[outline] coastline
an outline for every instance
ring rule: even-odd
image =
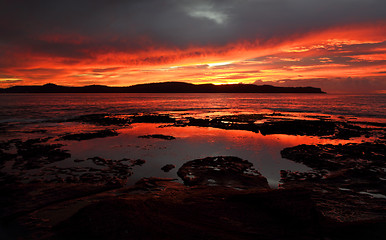
[[[32,239],[42,237],[48,239],[77,238],[88,239],[116,234],[116,239],[126,236],[167,239],[194,239],[201,237],[250,239],[264,233],[267,239],[275,239],[279,236],[294,238],[306,235],[312,240],[324,236],[334,239],[341,234],[360,229],[366,234],[382,234],[381,227],[374,229],[370,226],[384,226],[386,189],[378,182],[385,178],[383,152],[385,145],[385,125],[374,126],[370,123],[358,126],[345,120],[338,121],[324,118],[304,119],[287,119],[286,114],[271,114],[227,115],[205,118],[187,116],[179,119],[167,114],[152,114],[124,115],[98,114],[84,115],[53,124],[77,124],[94,127],[74,133],[44,138],[13,140],[0,144],[4,167],[13,167],[13,174],[2,171],[2,221],[3,231]],[[295,162],[300,161],[312,170],[304,172],[282,171],[279,189],[273,189],[266,185],[254,185],[266,176],[256,169],[247,170],[250,162],[242,158],[243,165],[237,164],[231,167],[236,162],[232,158],[223,164],[211,162],[227,156],[207,156],[212,157],[193,164],[202,170],[193,174],[193,169],[187,171],[188,179],[205,176],[202,180],[184,184],[171,178],[152,176],[141,179],[134,185],[126,183],[135,172],[151,162],[138,159],[110,159],[99,156],[87,159],[74,159],[72,167],[51,167],[34,175],[35,179],[22,175],[34,169],[40,170],[47,164],[63,162],[73,152],[65,150],[69,143],[79,144],[116,138],[125,133],[118,129],[126,129],[143,124],[156,124],[159,134],[152,134],[146,126],[142,135],[137,134],[138,140],[162,143],[176,144],[179,138],[176,134],[183,129],[195,128],[204,129],[218,129],[222,131],[238,131],[265,136],[301,136],[324,139],[337,144],[303,145],[282,149],[281,156]],[[160,229],[147,220],[136,222],[138,218],[151,218],[161,211],[160,220],[165,222],[164,229]],[[208,217],[209,228],[197,223],[203,216]],[[189,212],[188,216],[181,216],[172,209],[176,207],[183,212]],[[181,172],[184,165],[169,169],[172,173]],[[84,216],[93,216],[94,222],[85,223]],[[93,163],[96,167],[76,166],[87,162]],[[213,212],[207,215],[193,213],[207,211],[206,206]],[[266,221],[253,224],[257,217],[264,217]],[[194,234],[197,229],[206,229],[204,235]],[[235,208],[235,212],[223,212],[222,208]],[[48,132],[29,132],[47,137]],[[106,220],[116,222],[109,230]],[[302,150],[303,155],[297,155],[299,146],[309,150]],[[215,217],[228,220],[220,222],[213,221]],[[127,223],[117,223],[118,219],[127,219]],[[254,216],[245,217],[246,212],[253,212]],[[287,224],[296,219],[297,226]],[[13,232],[15,228],[25,229],[20,232]],[[314,159],[317,155],[318,162],[303,160]],[[278,233],[276,228],[287,229]],[[194,162],[200,159],[191,159],[186,162]],[[146,206],[139,202],[150,202]],[[128,229],[128,224],[136,227]],[[369,163],[364,165],[363,158]],[[12,149],[18,150],[13,155]],[[233,225],[235,220],[240,225]],[[50,175],[55,177],[43,179]],[[331,161],[335,157],[338,162]],[[222,229],[221,233],[214,229]]]

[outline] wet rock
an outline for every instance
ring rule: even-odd
[[[167,188],[171,185],[174,187],[181,185],[182,184],[174,182],[178,179],[170,178],[163,178],[152,177],[148,178],[143,178],[136,182],[135,184],[135,188],[137,188],[145,190],[163,190]]]
[[[19,177],[17,177],[17,176],[2,172],[0,172],[0,186],[5,186],[9,185],[18,184],[20,181]],[[6,193],[1,193],[4,194]]]
[[[93,124],[106,126],[113,125],[117,125],[121,126],[133,123],[174,123],[177,121],[168,114],[140,114],[128,116],[126,115],[122,115],[100,114],[89,114],[66,120],[68,122],[80,122],[89,123]]]
[[[143,115],[135,115],[131,118],[133,123],[173,123],[177,121],[169,115],[167,114],[145,114]]]
[[[214,121],[226,123],[240,123],[251,124],[258,120],[261,120],[266,118],[267,116],[264,114],[241,114],[239,115],[229,115],[217,117],[213,119]]]
[[[368,131],[358,126],[352,125],[345,122],[337,122],[326,119],[319,120],[294,120],[276,121],[266,122],[262,124],[258,125],[260,131],[263,135],[276,134],[300,135],[315,136],[321,136],[330,138],[335,139],[348,139],[368,134]]]
[[[258,126],[262,135],[277,134],[300,135],[317,136],[322,136],[333,135],[335,132],[335,127],[336,127],[335,123],[330,121],[310,120],[285,120],[287,121],[282,121],[266,122]]]
[[[345,122],[336,122],[336,130],[335,134],[330,138],[335,139],[344,139],[346,140],[357,137],[361,137],[363,135],[368,135],[369,133],[369,131],[368,130],[355,125],[350,124]]]
[[[47,133],[47,130],[43,129],[38,129],[34,130],[31,130],[23,131],[23,133],[43,133],[41,134],[46,133]]]
[[[177,174],[185,182],[183,183],[190,186],[199,185],[214,185],[226,186],[236,188],[244,188],[255,187],[265,189],[269,188],[266,178],[262,176],[258,171],[252,168],[253,164],[245,160],[236,157],[226,156],[220,156],[216,157],[208,157],[187,162],[178,170]]]
[[[135,160],[130,160],[132,165],[135,166],[136,165],[141,166],[146,163],[146,160],[141,159],[137,159]]]
[[[61,137],[60,139],[65,140],[78,140],[76,141],[87,140],[97,138],[103,138],[113,136],[118,136],[118,133],[114,130],[108,129],[104,129],[106,130],[101,130],[94,132],[81,133],[71,134],[67,134]]]
[[[385,166],[386,162],[386,157],[385,144],[377,143],[362,143],[358,144],[352,143],[342,145],[334,145],[330,144],[322,145],[299,145],[294,147],[282,149],[281,153],[282,157],[298,162],[303,163],[308,166],[317,169],[338,170],[338,169],[354,167],[376,167]]]
[[[124,164],[126,161],[126,165],[135,166],[141,166],[146,163],[146,160],[140,159],[132,159],[124,158],[120,160],[115,160],[120,164]]]
[[[332,145],[330,144],[322,145],[301,145],[291,148],[287,148],[282,151],[282,156],[289,159],[306,164],[314,169],[313,171],[304,173],[287,171],[281,171],[281,177],[282,187],[288,188],[295,187],[306,187],[312,190],[315,201],[318,208],[325,216],[338,222],[377,221],[386,217],[386,168],[385,145],[378,143],[362,143],[358,144]]]
[[[93,158],[89,158],[86,160],[90,160],[94,162],[94,164],[101,166],[104,166],[112,164],[112,161],[108,159],[106,159],[99,157],[91,157]]]
[[[24,142],[20,140],[15,142],[15,146],[17,150],[17,156],[14,163],[13,168],[24,169],[30,169],[39,168],[47,164],[63,160],[72,156],[65,150],[60,148],[64,145],[58,144],[42,144],[47,141],[51,138],[40,138],[38,139],[31,139],[24,141]]]
[[[172,140],[176,139],[175,137],[166,135],[158,134],[153,134],[151,135],[144,135],[137,137],[140,138],[148,138],[146,139],[153,138],[167,140]]]
[[[308,191],[300,190],[254,191],[240,191],[229,188],[217,187],[183,188],[176,186],[169,188],[165,188],[161,191],[151,191],[146,194],[126,195],[122,198],[113,198],[105,199],[82,208],[70,218],[62,222],[55,227],[56,237],[60,239],[191,239],[263,239],[269,240],[278,239],[322,239],[325,233],[319,231],[319,215],[315,211]],[[146,183],[154,181],[160,184],[173,183],[168,180],[163,181],[159,179],[146,179]]]
[[[167,172],[168,172],[176,167],[175,165],[171,164],[167,164],[161,168],[162,171]]]
[[[294,161],[303,163],[322,174],[321,183],[337,187],[348,188],[358,192],[370,190],[378,192],[386,196],[386,188],[384,182],[386,179],[386,173],[384,169],[386,169],[386,160],[385,144],[375,143],[362,143],[358,144],[332,145],[331,144],[321,145],[300,145],[295,147],[283,149],[281,153],[283,157]],[[292,180],[305,180],[310,181],[310,177],[302,178],[297,174],[292,173]],[[288,175],[285,180],[288,181]],[[296,174],[297,177],[293,179]]]
[[[63,183],[59,184],[55,183],[51,184],[47,183],[42,183],[38,181],[34,183],[26,183],[14,182],[10,184],[0,186],[0,200],[1,204],[0,219],[2,224],[6,221],[8,221],[24,214],[35,211],[49,205],[72,199],[86,196],[111,189],[112,188],[104,184],[71,184]]]
[[[299,120],[277,119],[278,115],[282,117],[285,115],[271,114],[272,115],[257,114],[246,114],[244,115],[233,115],[221,116],[211,119],[207,118],[203,119],[198,119],[190,117],[186,119],[186,125],[191,126],[210,127],[233,130],[243,130],[255,132],[260,132],[264,135],[277,134],[298,135],[317,136],[321,136],[336,139],[349,139],[355,137],[359,137],[369,133],[369,130],[344,122],[339,122],[333,121],[327,118],[323,118],[318,120]],[[264,119],[266,122],[258,124],[257,121],[259,122]]]
[[[188,118],[188,123],[187,121],[186,125],[191,126],[207,127],[211,127],[229,130],[245,130],[255,132],[259,132],[259,130],[256,124],[253,124],[254,121],[250,120],[249,118],[243,119],[244,118],[239,119],[237,114],[234,118],[232,118],[230,116],[214,118],[215,119],[204,119]]]
[[[86,159],[99,167],[81,166],[76,166],[64,168],[56,166],[45,167],[39,161],[35,163],[34,168],[43,167],[41,170],[32,174],[25,175],[25,181],[31,182],[50,183],[79,183],[102,184],[106,184],[113,188],[125,186],[129,177],[133,174],[132,170],[134,166],[144,164],[146,160],[136,159],[137,160],[127,159],[115,160],[98,157],[94,157]],[[82,159],[75,159],[74,162],[77,163],[87,161]],[[29,169],[30,165],[25,166],[18,166],[18,168]],[[90,163],[86,164],[90,166]]]
[[[131,123],[131,119],[129,118],[117,116],[106,114],[88,114],[90,115],[85,115],[70,119],[67,120],[67,122],[78,122],[91,123],[93,124],[106,126],[113,125],[120,125],[118,126],[126,125]]]
[[[17,155],[15,154],[8,153],[3,151],[4,150],[0,150],[0,168],[2,168],[3,167],[5,162],[16,159]]]
[[[280,172],[281,178],[281,182],[299,181],[303,181],[306,180],[312,182],[312,181],[317,182],[326,176],[328,172],[326,171],[321,171],[315,172],[317,171],[307,172],[294,172],[287,170],[281,170]]]

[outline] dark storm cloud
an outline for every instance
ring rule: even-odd
[[[223,1],[153,0],[131,1],[115,0],[111,1],[93,0],[84,1],[74,0],[59,1],[55,0],[3,0],[0,4],[0,44],[23,43],[30,42],[35,48],[44,49],[37,41],[43,41],[40,36],[47,35],[76,35],[87,36],[93,40],[93,48],[106,44],[113,48],[125,50],[129,44],[129,50],[137,48],[147,48],[142,44],[133,44],[140,41],[140,36],[145,36],[162,45],[183,47],[192,44],[204,45],[209,44],[217,45],[241,39],[266,39],[283,36],[296,32],[301,33],[305,31],[326,27],[333,25],[378,20],[383,18],[386,14],[386,1],[382,0],[256,0]],[[74,48],[75,44],[56,46],[66,52],[70,48]],[[59,51],[51,48],[46,51]]]

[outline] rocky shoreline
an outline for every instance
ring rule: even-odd
[[[362,123],[358,124],[324,118],[303,120],[289,119],[277,114],[250,114],[223,116],[208,118],[187,117],[179,118],[166,114],[140,114],[127,116],[96,114],[67,119],[63,122],[76,122],[82,124],[93,124],[104,129],[87,132],[68,133],[60,136],[22,140],[12,139],[0,143],[0,180],[1,184],[0,235],[14,239],[212,239],[384,239],[386,226],[386,195],[385,126],[381,124]],[[277,134],[315,136],[326,139],[337,139],[348,140],[361,137],[367,142],[340,144],[300,145],[283,149],[281,153],[283,158],[302,163],[311,168],[310,172],[295,172],[283,169],[281,173],[281,184],[279,189],[271,189],[265,177],[248,161],[235,156],[214,156],[187,161],[176,171],[184,184],[173,179],[152,177],[142,179],[132,186],[127,186],[126,182],[133,172],[133,168],[147,163],[141,159],[110,159],[97,156],[84,159],[74,159],[74,167],[47,166],[72,156],[59,141],[82,141],[97,138],[115,137],[120,133],[115,129],[137,123],[159,123],[161,128],[193,126],[249,131],[266,135]],[[175,140],[175,136],[160,134],[139,135],[138,139],[153,139],[161,141]],[[167,172],[177,166],[168,163],[161,170]],[[93,163],[95,168],[80,165],[88,162]],[[33,178],[29,175],[25,175],[26,171],[33,171]]]

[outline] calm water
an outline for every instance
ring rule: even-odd
[[[85,159],[97,156],[116,160],[125,158],[146,160],[146,165],[134,167],[134,173],[129,180],[129,185],[143,177],[167,177],[178,178],[176,173],[178,168],[187,161],[210,156],[236,156],[250,161],[268,180],[272,187],[277,187],[280,179],[280,170],[305,171],[309,170],[307,166],[281,158],[280,149],[301,144],[342,143],[346,141],[331,140],[305,136],[272,135],[266,136],[254,132],[197,127],[169,127],[159,128],[160,124],[149,124],[141,123],[123,127],[111,126],[120,133],[118,136],[80,141],[60,141],[59,136],[65,133],[86,132],[107,127],[87,124],[62,122],[49,122],[45,120],[62,120],[81,115],[96,113],[128,114],[139,113],[168,113],[178,116],[189,115],[203,117],[226,114],[282,112],[293,117],[328,116],[335,118],[344,118],[356,121],[386,122],[386,95],[349,95],[309,94],[12,94],[0,96],[0,127],[7,131],[0,131],[0,140],[19,138],[23,139],[52,136],[52,143],[62,143],[71,154],[71,158],[45,166],[48,167],[80,167],[91,163],[75,163],[73,159]],[[162,134],[175,136],[176,140],[168,141],[160,139],[142,139],[137,137],[149,134]],[[166,164],[175,164],[176,168],[167,174],[159,169]],[[27,171],[23,173],[26,179],[34,178],[35,171]],[[2,170],[13,172],[11,162]],[[32,130],[46,130],[44,133]],[[349,142],[361,141],[353,139]]]
[[[127,114],[145,112],[172,112],[189,113],[198,112],[207,113],[212,112],[227,113],[250,112],[288,112],[309,113],[362,118],[366,119],[371,118],[378,122],[386,122],[386,94],[368,95],[342,95],[320,94],[206,94],[123,94],[4,94],[0,95],[0,122],[20,122],[39,120],[67,118],[79,115],[98,113]]]

